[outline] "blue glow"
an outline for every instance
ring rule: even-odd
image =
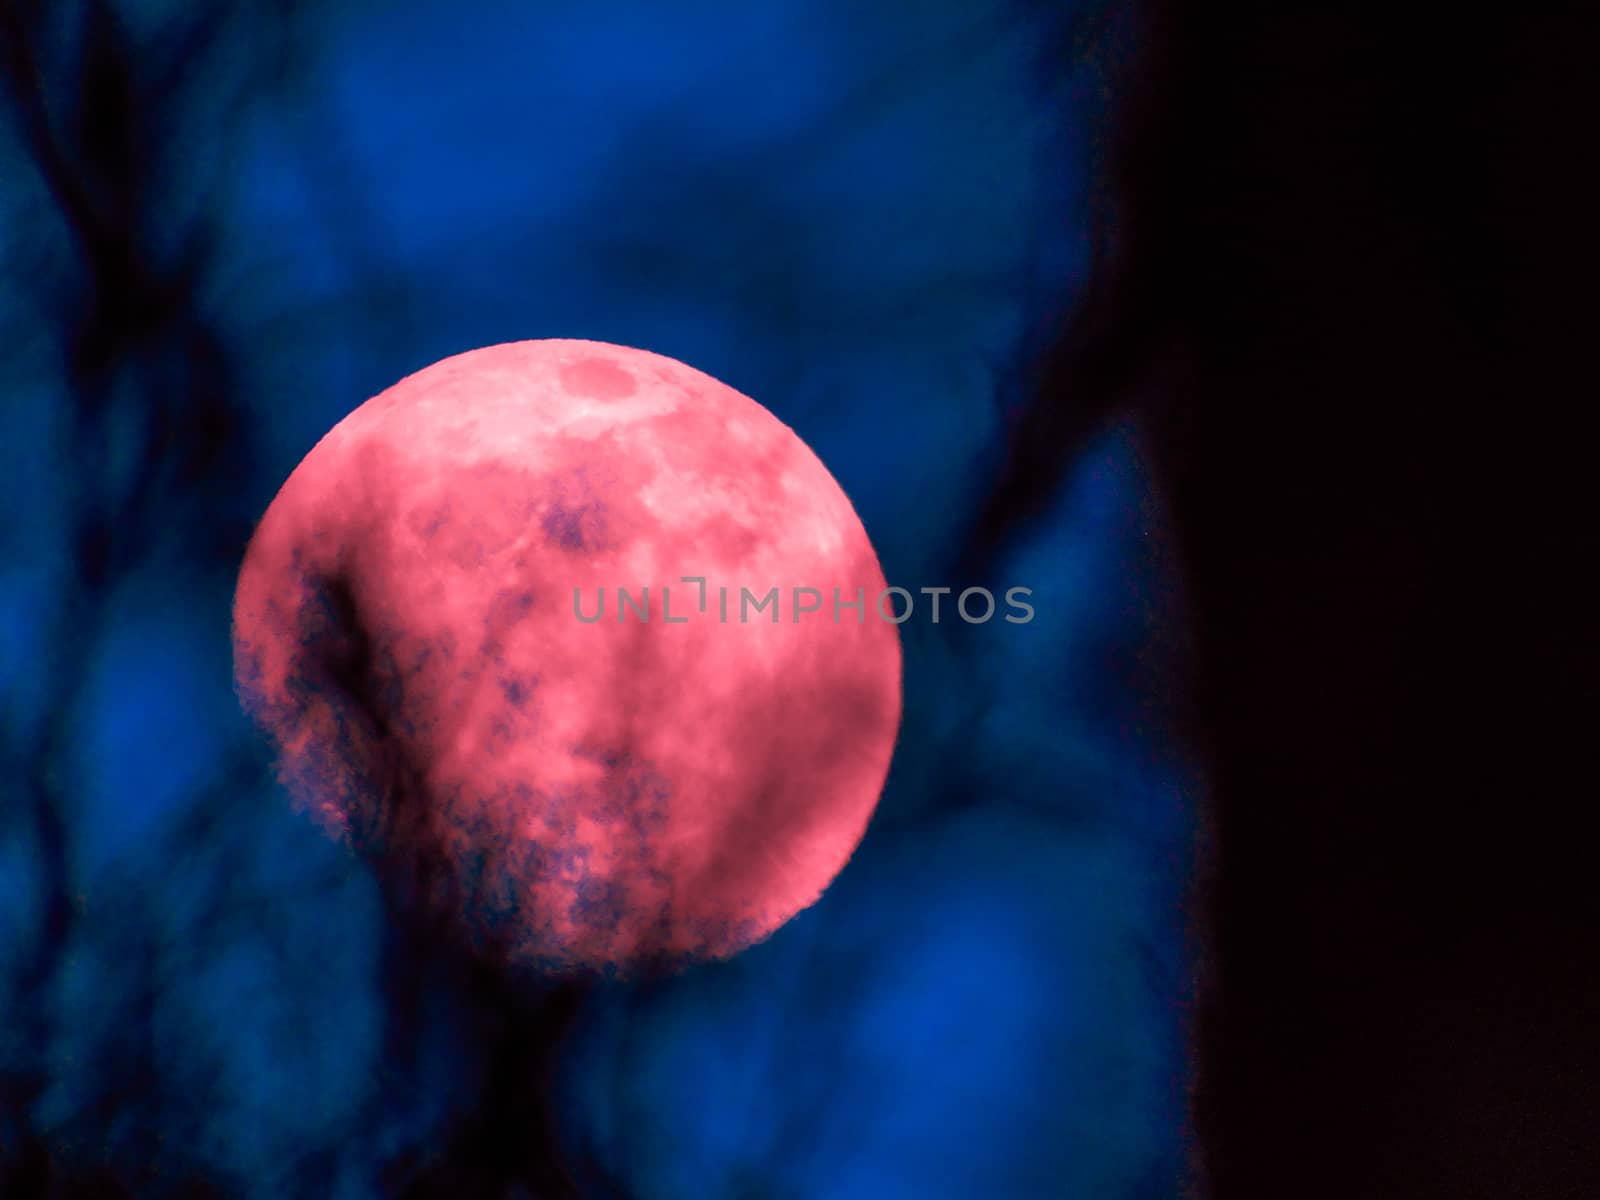
[[[644,347],[682,359],[756,397],[806,438],[853,498],[893,584],[949,586],[964,536],[1004,460],[1002,430],[1041,329],[1083,282],[1091,84],[1071,75],[1046,87],[1046,16],[1009,2],[624,4],[403,1],[306,11],[280,77],[255,60],[282,30],[246,25],[193,82],[196,114],[150,163],[149,244],[170,249],[197,204],[212,237],[185,318],[119,350],[115,371],[77,370],[69,341],[100,300],[38,179],[0,179],[1,216],[22,258],[0,312],[17,320],[0,419],[0,697],[9,797],[0,821],[0,1072],[48,1077],[28,1116],[71,1161],[145,1165],[161,1180],[211,1177],[229,1194],[379,1196],[451,1141],[494,1063],[465,985],[397,935],[372,876],[290,809],[231,693],[227,610],[244,529],[315,440],[370,395],[446,354],[507,339],[575,335]],[[857,857],[818,904],[749,953],[648,989],[608,983],[588,1002],[559,1063],[562,1135],[579,1168],[643,1198],[1148,1197],[1176,1177],[1179,1151],[1179,859],[1188,824],[1182,777],[1127,665],[1170,618],[1155,520],[1129,437],[1100,443],[1043,514],[1001,551],[989,587],[1031,586],[1032,623],[905,625],[907,708],[889,789]],[[70,920],[46,994],[17,996],[10,984],[49,898],[36,811],[45,796],[63,820]],[[177,449],[220,395],[240,456],[186,472]],[[162,368],[195,355],[195,328],[214,336],[227,366],[213,377]],[[160,5],[136,21],[139,44],[154,52],[182,6]],[[225,81],[249,67],[262,72],[236,113]],[[25,1006],[44,1043],[23,1043],[6,1005]],[[88,535],[111,512],[109,551]]]

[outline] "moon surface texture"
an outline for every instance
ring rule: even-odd
[[[901,713],[901,654],[897,628],[874,611],[885,577],[848,497],[798,436],[757,403],[703,373],[656,354],[595,342],[547,339],[494,346],[448,358],[407,378],[353,411],[310,450],[271,503],[249,544],[236,589],[233,631],[236,679],[243,704],[276,745],[281,780],[331,832],[388,863],[410,864],[402,877],[509,958],[557,969],[622,971],[727,956],[765,937],[819,897],[859,844],[886,778]]]

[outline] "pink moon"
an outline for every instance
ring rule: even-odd
[[[589,341],[547,340],[502,344],[448,358],[409,377],[357,408],[308,452],[267,509],[246,551],[234,599],[234,668],[242,704],[275,745],[280,778],[293,798],[336,836],[389,862],[409,862],[428,899],[509,958],[557,969],[614,970],[726,957],[767,936],[819,897],[858,847],[886,780],[902,709],[899,631],[875,607],[886,582],[869,538],[845,493],[799,437],[755,401],[683,363],[644,351]]]

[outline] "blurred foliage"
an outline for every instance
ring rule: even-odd
[[[1034,518],[971,556],[976,517],[1010,460],[1017,413],[1037,403],[1040,356],[1084,285],[1094,243],[1092,176],[1108,23],[1103,12],[985,3],[483,3],[307,4],[6,0],[0,100],[0,490],[0,1194],[491,1195],[898,1197],[1148,1196],[1172,1191],[1181,1149],[1183,949],[1176,912],[1189,819],[1165,739],[1163,640],[1173,619],[1158,515],[1126,430],[1101,439]],[[807,439],[850,493],[894,582],[941,583],[980,558],[1001,586],[1031,585],[1039,617],[1028,627],[906,626],[907,713],[893,776],[863,850],[823,901],[746,956],[668,980],[574,992],[496,975],[443,936],[410,925],[374,876],[289,811],[231,694],[227,629],[232,576],[253,521],[300,456],[346,411],[404,374],[470,346],[546,335],[636,344],[680,358],[760,399]]]

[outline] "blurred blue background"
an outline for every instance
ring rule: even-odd
[[[1134,430],[1116,429],[1082,457],[1042,516],[981,555],[986,577],[966,579],[975,515],[1006,460],[1006,434],[1089,270],[1102,74],[1118,23],[1089,4],[873,0],[233,4],[61,2],[7,5],[0,152],[0,707],[0,1164],[0,1186],[268,1197],[404,1195],[482,1104],[499,1037],[455,964],[406,945],[371,874],[292,812],[231,692],[228,623],[233,576],[251,525],[298,459],[342,415],[393,381],[446,355],[504,340],[557,336],[608,340],[672,355],[754,396],[807,439],[853,499],[893,583],[1032,587],[1037,617],[1028,626],[907,623],[905,725],[886,794],[862,849],[820,903],[744,956],[645,987],[607,983],[586,995],[559,1050],[550,1087],[560,1153],[586,1194],[648,1198],[1151,1197],[1176,1194],[1184,1156],[1185,887],[1192,827],[1185,773],[1167,746],[1175,593]]]

